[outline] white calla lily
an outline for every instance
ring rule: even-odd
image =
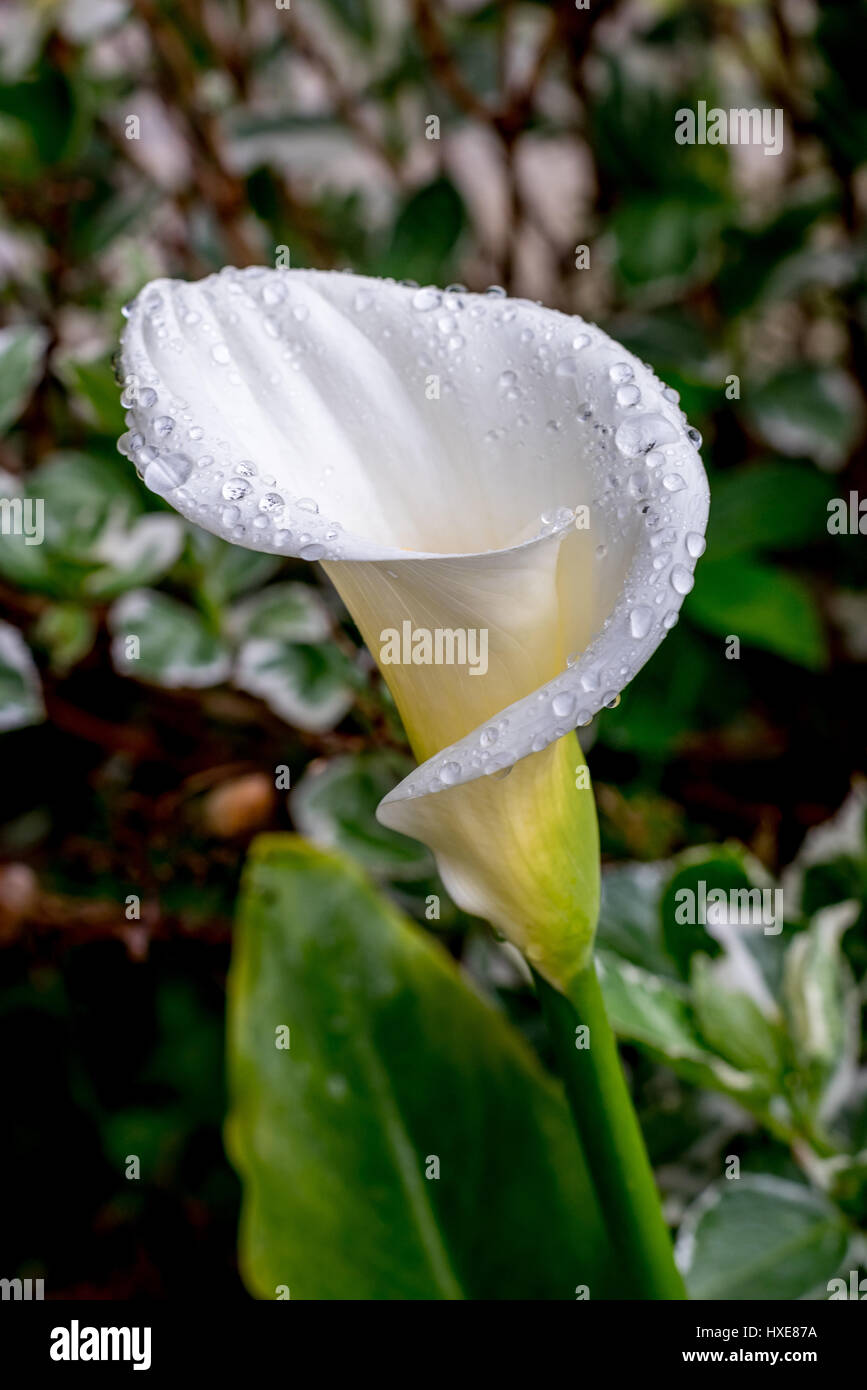
[[[563,984],[586,964],[595,921],[597,854],[592,797],[575,791],[575,769],[584,763],[572,731],[611,704],[673,626],[703,546],[709,495],[697,445],[672,392],[644,365],[593,325],[526,301],[380,282],[345,273],[257,269],[225,271],[196,284],[156,280],[130,306],[122,353],[129,432],[120,443],[148,484],[191,521],[243,546],[322,562],[378,659],[388,630],[486,633],[488,666],[381,664],[421,765],[381,802],[379,819],[430,844],[455,900],[502,928],[554,983]]]

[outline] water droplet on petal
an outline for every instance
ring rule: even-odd
[[[317,502],[312,498],[308,497],[304,497],[297,500],[296,504],[298,508],[311,513],[318,513],[319,509]]]
[[[262,496],[259,503],[259,507],[260,511],[270,514],[272,514],[282,509],[285,505],[283,497],[279,494],[275,492],[269,492]]]
[[[442,781],[447,785],[453,785],[457,782],[461,772],[460,764],[456,761],[448,761],[441,766],[439,774]]]
[[[175,421],[169,416],[161,416],[155,420],[153,426],[155,433],[159,436],[164,437],[170,433],[175,428]]]
[[[679,564],[674,566],[671,572],[670,581],[673,588],[680,594],[685,595],[689,593],[695,584],[694,576],[690,570],[685,566]]]
[[[701,533],[695,532],[687,533],[686,540],[686,546],[688,554],[693,558],[697,558],[704,554],[706,547],[706,542],[705,538]]]
[[[684,489],[686,485],[682,476],[676,473],[672,473],[664,476],[662,480],[664,487],[670,492],[676,492]]]
[[[231,354],[229,348],[223,343],[216,343],[211,350],[211,355],[214,361],[222,365],[228,364],[231,360]]]
[[[693,427],[689,427],[686,432],[687,437],[696,449],[700,449],[702,446],[702,436],[700,432]]]
[[[632,636],[637,639],[643,639],[650,630],[652,622],[652,612],[649,607],[641,605],[633,608],[630,614],[630,628]]]
[[[616,384],[622,384],[632,380],[634,373],[633,368],[628,363],[620,362],[611,366],[609,370],[609,378]]]
[[[564,691],[555,695],[552,701],[552,711],[557,718],[568,718],[572,713],[575,707],[576,701],[574,694]]]
[[[412,305],[414,309],[420,312],[428,312],[438,307],[441,302],[441,294],[437,289],[429,288],[420,289],[412,298]]]
[[[636,405],[640,400],[640,390],[636,385],[631,384],[619,386],[616,392],[616,398],[617,404],[624,408]]]
[[[321,559],[326,554],[326,548],[319,543],[313,542],[303,546],[300,551],[300,557],[308,561],[313,561]]]
[[[144,472],[144,482],[150,490],[160,495],[173,491],[186,482],[192,470],[192,461],[186,454],[174,453],[160,456],[147,466]]]
[[[222,495],[226,500],[233,501],[238,501],[245,497],[250,491],[250,484],[244,478],[234,478],[227,481],[223,486],[222,491]]]
[[[614,437],[616,447],[625,455],[630,457],[644,455],[660,445],[676,442],[678,435],[674,426],[664,416],[654,413],[645,413],[625,420],[619,425]]]

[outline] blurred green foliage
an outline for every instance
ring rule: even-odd
[[[450,952],[520,1034],[491,1037],[557,1129],[556,1101],[524,1043],[551,1066],[531,989],[505,951],[449,902],[426,851],[377,825],[374,804],[406,767],[407,748],[391,702],[340,603],[311,567],[230,547],[184,523],[140,483],[114,446],[124,423],[111,363],[124,303],[157,274],[196,278],[227,264],[271,263],[285,246],[293,263],[481,288],[491,283],[599,322],[668,380],[703,436],[713,501],[707,553],[677,629],[590,737],[607,872],[599,946],[605,990],[693,1292],[699,1297],[820,1297],[836,1268],[856,1267],[867,1210],[867,1079],[863,1047],[867,874],[863,792],[867,569],[863,536],[828,534],[828,501],[867,491],[867,321],[865,4],[686,3],[461,5],[296,0],[288,11],[218,0],[180,6],[157,0],[7,4],[0,23],[0,497],[44,504],[45,542],[34,546],[4,523],[0,537],[0,709],[4,762],[0,881],[0,1036],[8,1058],[2,1102],[17,1124],[1,1155],[8,1210],[3,1274],[46,1275],[53,1294],[169,1296],[193,1285],[241,1295],[234,1254],[239,1188],[221,1146],[224,982],[241,859],[257,829],[294,830],[346,857]],[[734,936],[674,920],[675,893],[700,881],[727,889],[784,886],[784,931]],[[285,933],[270,944],[316,963],[315,914],[334,914],[334,955],[377,921],[325,896],[321,876],[295,863],[272,891],[287,898]],[[783,109],[784,151],[674,143],[675,111],[698,102]],[[459,1067],[442,1036],[428,1039],[453,1140],[485,1067]],[[449,995],[455,1030],[479,1028],[476,1001],[438,959],[417,999],[397,999],[421,1039],[427,989]],[[317,1289],[345,1289],[346,1233],[363,1229],[374,1261],[377,1235],[336,1199],[328,1224],[304,1235],[335,1244]],[[272,1117],[290,1103],[313,1152],[335,1102],[314,1085],[304,1095],[272,1092]],[[461,1289],[494,1290],[501,1266],[462,1252]],[[146,661],[128,660],[129,615],[151,634]],[[314,1027],[331,1005],[313,983],[302,1000]],[[299,993],[277,959],[258,987]],[[247,1274],[260,1292],[273,1266],[250,1252]],[[418,1287],[397,1262],[387,1288]],[[128,1154],[141,1156],[141,1181],[123,1177]],[[743,1165],[740,1185],[724,1176],[732,1154]],[[377,1032],[376,1010],[354,1027]]]

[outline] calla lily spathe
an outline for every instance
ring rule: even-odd
[[[386,629],[486,630],[489,668],[481,678],[458,665],[382,665],[420,766],[380,803],[380,820],[431,845],[454,899],[503,930],[554,983],[562,986],[588,963],[597,906],[599,849],[591,794],[576,788],[583,759],[573,731],[613,701],[673,626],[703,546],[709,495],[698,449],[673,392],[599,328],[527,301],[381,282],[342,272],[227,269],[197,284],[156,280],[131,305],[121,350],[129,431],[120,443],[149,485],[192,521],[241,546],[321,561],[377,658]]]

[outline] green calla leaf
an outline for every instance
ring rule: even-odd
[[[827,539],[827,502],[836,489],[829,479],[811,466],[780,460],[771,460],[762,464],[727,472],[712,481],[712,507],[707,536],[708,554],[714,560],[755,549],[798,549]]]
[[[442,949],[377,895],[356,867],[292,837],[268,836],[256,841],[244,877],[229,985],[230,1153],[244,1185],[239,1259],[247,1285],[258,1297],[327,1300],[575,1299],[577,1286],[588,1285],[591,1297],[617,1296],[611,1258],[586,1170],[560,1093],[504,1018],[477,996]]]
[[[863,427],[864,409],[861,396],[853,379],[839,368],[798,366],[784,370],[753,391],[745,402],[746,413],[754,429],[774,450],[787,456],[808,458],[827,468],[839,467],[844,462]]]
[[[743,643],[766,649],[796,664],[815,670],[823,668],[827,661],[827,640],[813,592],[799,576],[749,556],[734,555],[722,558],[706,557],[702,562],[695,588],[687,599],[684,610],[694,622],[722,637],[737,636]]]
[[[110,356],[92,361],[68,363],[62,371],[75,394],[84,402],[87,413],[94,424],[107,435],[118,438],[124,430],[124,408],[121,404]]]
[[[391,244],[378,270],[379,274],[398,274],[406,278],[413,278],[422,283],[440,283],[447,277],[456,245],[466,223],[466,212],[460,195],[450,179],[442,177],[411,193],[400,209],[393,230]]]

